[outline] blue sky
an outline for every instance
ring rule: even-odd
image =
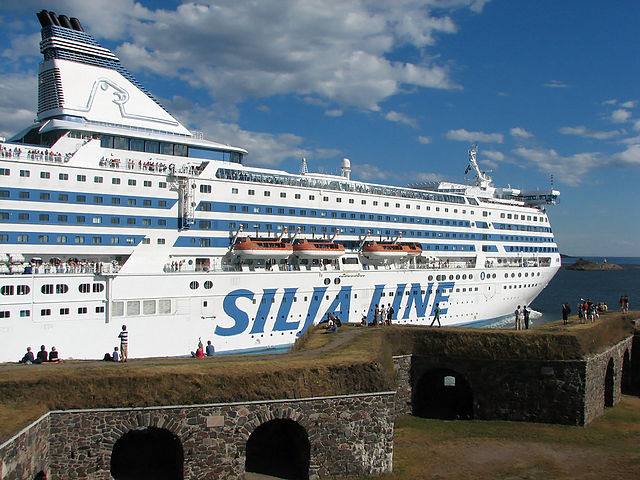
[[[462,181],[470,143],[478,143],[480,167],[492,171],[495,185],[529,189],[554,187],[561,190],[560,204],[548,209],[561,252],[576,256],[640,256],[640,43],[637,32],[640,21],[640,3],[626,0],[601,1],[591,0],[368,0],[354,1],[288,0],[222,0],[210,3],[181,3],[176,1],[84,0],[4,0],[0,7],[0,136],[11,136],[35,118],[39,31],[36,13],[43,8],[79,18],[86,31],[116,53],[126,67],[159,98],[165,107],[192,130],[202,131],[206,138],[248,148],[247,164],[298,171],[301,157],[306,157],[311,171],[337,172],[342,157],[350,157],[355,179],[402,185],[418,180]]]

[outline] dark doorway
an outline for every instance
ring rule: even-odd
[[[114,445],[111,458],[110,473],[117,480],[144,480],[148,479],[161,480],[183,480],[184,476],[183,471],[184,456],[181,440],[168,430],[154,427],[150,427],[145,429],[128,431]]]
[[[288,419],[279,419],[269,421],[256,428],[247,441],[246,448],[246,461],[245,468],[246,472],[251,472],[274,476],[279,478],[291,480],[308,480],[309,476],[310,454],[310,444],[306,430],[295,421]]]
[[[436,369],[424,373],[419,379],[414,389],[413,398],[413,415],[425,418],[451,419],[473,419],[473,393],[469,384],[462,375],[454,371],[446,369]]]
[[[604,395],[604,404],[605,408],[612,407],[614,403],[614,364],[613,359],[610,359],[608,363],[605,376]]]

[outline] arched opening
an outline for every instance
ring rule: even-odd
[[[623,360],[622,370],[621,387],[621,392],[624,394],[634,394],[635,390],[633,385],[633,381],[632,368],[629,349],[624,351]]]
[[[605,376],[604,395],[604,404],[605,408],[612,407],[614,403],[614,382],[615,384],[614,375],[614,363],[612,357],[608,363]]]
[[[245,471],[292,480],[308,480],[309,476],[310,454],[310,444],[306,430],[295,421],[288,419],[278,419],[269,421],[256,428],[247,441]]]
[[[447,369],[435,369],[424,373],[417,382],[413,392],[413,415],[425,418],[450,419],[473,419],[473,392],[468,382],[460,373]]]
[[[149,427],[144,429],[128,431],[115,444],[113,448],[110,465],[110,472],[115,480],[144,480],[152,478],[156,480],[183,480],[184,476],[183,471],[184,455],[181,441],[176,435],[165,429]]]
[[[35,475],[34,480],[46,480],[47,478],[47,476],[45,472],[41,470]]]

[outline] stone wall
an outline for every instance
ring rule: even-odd
[[[599,354],[582,360],[559,361],[490,359],[474,359],[422,354],[394,357],[398,387],[395,413],[409,415],[413,413],[414,389],[423,375],[434,370],[445,369],[460,373],[466,380],[473,391],[473,417],[477,419],[540,422],[573,425],[585,425],[604,412],[605,379],[608,362],[612,358],[614,364],[613,405],[620,400],[622,368],[625,351],[631,352],[633,336]]]
[[[310,444],[310,474],[317,478],[359,476],[392,472],[394,392],[291,400],[186,406],[66,411],[51,412],[46,418],[10,443],[2,458],[20,463],[21,467],[12,467],[12,473],[0,479],[30,479],[41,469],[47,471],[49,480],[111,479],[110,470],[111,453],[116,442],[128,431],[155,427],[168,430],[179,438],[184,454],[184,479],[240,478],[245,470],[246,441],[255,429],[269,420],[288,419],[295,421],[306,431]],[[23,444],[36,445],[41,447],[25,449]]]
[[[50,417],[48,413],[26,428],[11,439],[0,446],[0,480],[27,480],[32,479],[42,470],[45,474],[48,470],[49,440],[49,431]]]

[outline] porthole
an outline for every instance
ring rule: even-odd
[[[195,290],[199,288],[199,283],[197,281],[193,281],[191,282],[190,283],[190,289]]]
[[[455,278],[457,279],[455,280],[460,280],[460,276],[458,273]]]
[[[340,284],[341,281],[340,278],[335,278],[334,280],[334,284]]]
[[[331,284],[330,283],[330,279],[329,278],[325,278],[324,280],[324,284],[327,285]]]
[[[206,280],[203,285],[205,289],[211,289],[213,286],[213,282],[209,280]]]
[[[432,281],[433,280],[433,276],[431,275],[428,276],[428,281]]]

